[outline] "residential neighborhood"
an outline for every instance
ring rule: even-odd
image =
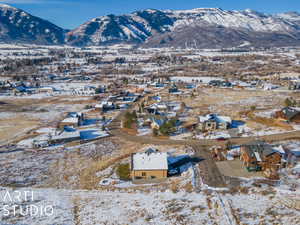
[[[0,224],[57,225],[212,225],[300,225],[300,48],[288,38],[300,37],[287,32],[299,27],[296,13],[270,16],[250,10],[240,11],[223,10],[216,8],[197,8],[190,10],[144,10],[120,16],[110,15],[97,18],[75,30],[63,30],[66,34],[60,44],[58,38],[54,44],[23,43],[24,36],[17,42],[3,42],[0,36]],[[59,28],[54,26],[49,37],[46,28],[41,30],[43,35],[34,41],[52,40]],[[34,192],[32,199],[7,198],[10,194]],[[252,22],[240,30],[236,27],[226,28],[228,23],[245,23],[245,17]],[[0,14],[6,18],[13,9],[0,3]],[[283,34],[267,33],[282,26],[288,26]],[[43,215],[30,215],[30,209],[37,207]],[[244,32],[250,28],[254,30],[252,35]],[[194,32],[199,39],[189,39]],[[212,40],[211,32],[220,37]],[[275,42],[269,46],[266,38]],[[258,32],[256,26],[265,28]],[[180,36],[180,40],[174,36],[173,32]],[[210,20],[220,23],[211,25]],[[242,42],[236,40],[241,34]],[[205,42],[214,47],[207,48]],[[231,47],[230,42],[239,43]],[[120,37],[126,41],[119,42]]]

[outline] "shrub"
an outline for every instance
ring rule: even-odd
[[[84,108],[85,109],[89,109],[94,108],[90,105],[86,105]]]
[[[117,169],[116,173],[117,172],[118,177],[122,180],[130,180],[130,167],[128,163],[126,164],[122,164],[118,165]]]
[[[287,107],[293,107],[297,105],[296,101],[292,98],[286,98],[284,102],[284,105]]]
[[[170,120],[165,122],[159,129],[160,133],[163,135],[167,136],[171,134],[171,133],[175,131],[175,128],[177,119],[175,118],[174,118]]]
[[[256,105],[255,107],[254,105],[250,107],[250,109],[251,111],[255,111],[256,109]]]
[[[125,114],[123,124],[124,127],[129,129],[132,128],[133,123],[136,123],[137,119],[137,116],[136,111],[131,112],[133,113],[128,112]]]
[[[158,136],[159,132],[158,129],[154,128],[152,132],[153,132],[153,136]]]

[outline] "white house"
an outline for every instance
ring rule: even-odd
[[[228,129],[232,122],[231,118],[226,116],[220,116],[216,114],[208,114],[204,116],[199,116],[199,123],[198,128],[203,131],[209,131],[219,129]]]

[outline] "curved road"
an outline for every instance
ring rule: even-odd
[[[144,144],[168,145],[196,145],[205,146],[222,145],[226,145],[227,143],[240,145],[257,139],[264,140],[269,142],[296,139],[300,139],[300,131],[293,131],[282,133],[267,135],[257,137],[255,136],[251,137],[247,137],[231,138],[225,141],[219,141],[215,139],[209,139],[187,140],[181,140],[163,139],[155,137],[149,136],[137,136],[131,135],[121,130],[121,123],[122,117],[143,99],[143,98],[138,101],[132,104],[127,110],[123,111],[110,123],[108,127],[112,135],[127,139],[127,140]]]
[[[300,139],[300,131],[293,131],[282,133],[267,135],[257,137],[255,136],[251,137],[247,137],[231,138],[225,141],[219,141],[215,139],[209,139],[187,140],[181,140],[163,139],[155,137],[149,136],[137,136],[131,135],[121,130],[121,120],[126,111],[119,114],[109,126],[109,129],[112,135],[120,137],[125,139],[131,141],[143,144],[169,145],[196,145],[205,146],[222,145],[226,145],[227,143],[240,145],[257,139],[264,140],[269,142],[296,139]]]
[[[227,182],[225,177],[219,170],[215,162],[212,158],[208,149],[210,146],[217,145],[236,144],[240,145],[258,139],[268,141],[270,142],[275,141],[280,141],[294,139],[300,139],[300,131],[295,131],[277,134],[268,135],[257,137],[248,137],[232,138],[225,141],[221,141],[209,139],[191,140],[183,140],[161,139],[156,137],[148,136],[139,136],[131,135],[125,132],[121,128],[121,122],[122,118],[127,111],[123,111],[110,123],[108,127],[112,135],[134,142],[144,144],[167,145],[189,145],[194,149],[195,153],[195,157],[205,160],[198,164],[200,172],[201,180],[209,186],[216,187],[225,187]]]

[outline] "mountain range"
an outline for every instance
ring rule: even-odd
[[[75,46],[106,45],[125,43],[133,44],[148,47],[178,47],[185,48],[189,47],[200,48],[218,48],[243,47],[247,46],[256,47],[267,47],[300,46],[300,14],[296,12],[290,12],[271,15],[247,9],[242,11],[230,11],[217,8],[200,8],[189,10],[160,10],[150,9],[134,12],[130,14],[120,15],[110,15],[98,17],[81,25],[73,30],[66,30],[55,25],[50,22],[34,16],[24,11],[5,4],[0,4],[0,42],[5,43],[23,43],[53,45],[57,45],[66,44]]]
[[[5,43],[23,43],[46,44],[55,44],[59,45],[65,43],[65,37],[66,31],[63,29],[47,21],[37,17],[31,15],[27,13],[22,10],[4,4],[0,4],[0,42]]]

